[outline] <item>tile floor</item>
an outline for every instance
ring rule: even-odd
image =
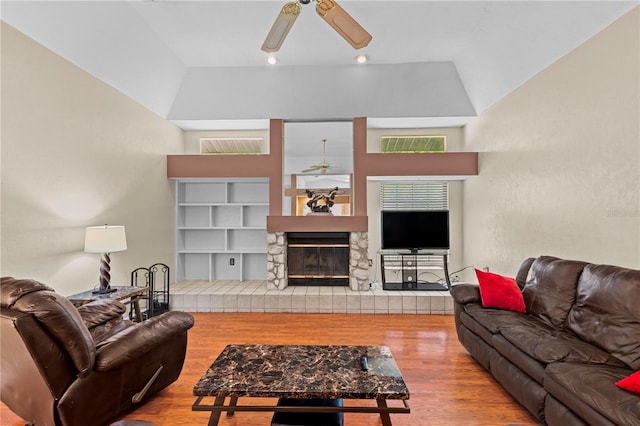
[[[356,313],[379,314],[453,314],[453,301],[448,291],[382,291],[380,284],[373,284],[371,290],[363,291],[353,291],[346,287],[291,286],[283,290],[267,290],[266,281],[213,281],[187,280],[172,284],[170,297],[171,309],[189,312],[280,312],[303,313]]]

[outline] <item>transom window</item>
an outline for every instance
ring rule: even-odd
[[[442,135],[431,135],[427,136],[381,136],[381,153],[421,153],[446,152],[446,136]]]

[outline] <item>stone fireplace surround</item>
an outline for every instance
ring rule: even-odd
[[[272,290],[283,290],[288,287],[287,254],[287,236],[286,232],[267,232],[267,289]],[[349,239],[349,289],[356,291],[369,290],[368,232],[350,232]]]

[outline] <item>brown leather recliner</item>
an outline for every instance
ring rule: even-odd
[[[24,419],[38,426],[57,425],[105,425],[169,385],[179,377],[186,354],[187,331],[195,324],[192,316],[182,312],[168,312],[137,324],[122,318],[126,306],[117,301],[103,300],[75,308],[69,300],[37,281],[4,277],[0,280],[1,399],[11,410]]]

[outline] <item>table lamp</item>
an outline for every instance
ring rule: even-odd
[[[85,247],[84,251],[90,253],[101,253],[100,271],[99,280],[99,288],[92,293],[104,294],[112,292],[117,290],[110,288],[110,253],[127,250],[126,236],[124,226],[109,226],[105,224],[104,226],[94,226],[86,228],[85,239]]]

